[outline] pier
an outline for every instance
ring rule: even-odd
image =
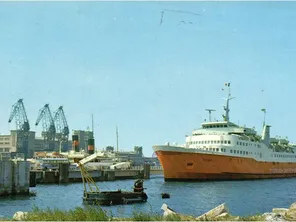
[[[104,169],[92,170],[88,171],[94,180],[95,181],[111,181],[127,179],[149,179],[151,174],[162,174],[163,172],[161,166],[150,166],[149,164],[145,164],[147,165],[130,167],[129,169]],[[40,183],[59,183],[78,182],[82,182],[81,173],[79,169],[75,170],[70,170],[66,164],[60,164],[59,169],[53,170],[30,170],[30,177],[34,177],[37,184]]]

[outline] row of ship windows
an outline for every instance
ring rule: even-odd
[[[257,144],[248,143],[244,142],[237,142],[237,145],[247,146],[251,146],[254,145],[256,147],[261,148],[261,145]]]
[[[289,158],[296,158],[296,155],[284,155],[274,154],[274,157]]]
[[[204,148],[203,150],[211,151],[218,152],[219,152],[220,149],[221,151],[222,152],[226,152],[226,149],[222,148],[221,149],[217,148]]]
[[[230,153],[238,154],[247,155],[251,155],[254,153],[246,151],[239,150],[241,151],[237,150],[230,150]],[[205,148],[205,150],[210,151],[214,151],[219,152],[219,148]],[[226,152],[226,149],[222,148],[221,147],[221,152]],[[260,153],[255,153],[255,155],[263,155]]]
[[[222,141],[224,140],[219,141],[221,140],[212,140],[210,141],[192,141],[188,142],[189,145],[194,144],[231,144],[231,141],[227,140]],[[251,143],[239,142],[237,142],[237,145],[248,146],[252,146],[252,144]],[[257,144],[253,144],[256,147],[261,148],[261,145]]]
[[[252,155],[254,154],[251,152],[239,150],[230,150],[230,153],[236,154],[247,155]],[[296,155],[291,156],[289,155],[284,155],[274,154],[274,157],[289,158],[296,158]],[[218,148],[204,148],[204,150],[209,151],[219,152],[220,149]],[[226,152],[226,149],[222,148],[221,147],[221,152]],[[255,155],[259,155],[262,156],[262,153],[254,153]]]
[[[230,153],[238,154],[247,155],[252,155],[253,153],[252,152],[237,150],[230,150]],[[262,156],[262,153],[255,153],[255,155],[259,155]]]
[[[207,126],[203,126],[203,128],[221,128],[219,127],[224,128],[229,127],[226,125],[209,125]]]
[[[231,141],[227,140],[222,141],[224,140],[219,141],[221,140],[212,140],[210,141],[192,141],[188,142],[189,145],[194,144],[231,144]]]

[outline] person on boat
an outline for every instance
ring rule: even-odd
[[[144,188],[143,187],[143,180],[141,179],[139,179],[135,181],[134,186],[134,192],[143,192]]]

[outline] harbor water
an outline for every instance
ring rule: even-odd
[[[161,206],[164,202],[171,208],[180,213],[197,216],[211,209],[220,204],[225,202],[229,208],[231,214],[236,215],[245,216],[258,213],[270,212],[272,208],[279,207],[287,208],[294,202],[296,202],[296,192],[294,185],[296,182],[296,178],[237,181],[231,181],[193,182],[165,182],[162,175],[152,175],[151,179],[145,181],[144,186],[148,195],[148,202],[140,204],[117,206],[103,207],[110,213],[115,216],[124,217],[131,216],[133,212],[147,212],[162,213]],[[69,210],[78,207],[86,207],[82,202],[83,187],[82,183],[71,183],[60,185],[38,185],[31,190],[37,192],[36,196],[27,197],[23,196],[11,197],[2,197],[0,200],[0,218],[11,218],[16,211],[29,211],[36,207],[40,209],[45,209],[49,208],[54,209]],[[126,190],[131,190],[133,186],[134,180],[122,180],[118,181],[98,182],[99,187],[102,191],[107,190],[115,190],[119,189]],[[170,199],[162,199],[161,194],[162,192],[170,193]]]

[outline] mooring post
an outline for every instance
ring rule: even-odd
[[[69,170],[70,164],[68,163],[60,163],[59,166],[59,183],[68,183],[69,181]]]
[[[146,163],[144,165],[144,179],[150,179],[150,164]]]

